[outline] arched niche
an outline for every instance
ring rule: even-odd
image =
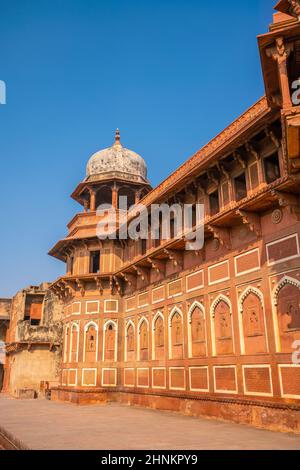
[[[162,313],[158,312],[153,319],[152,325],[153,351],[153,360],[160,360],[164,359],[165,355],[165,332],[164,317]]]
[[[205,311],[203,305],[196,301],[190,308],[188,314],[188,331],[189,353],[189,357],[192,358],[203,357],[207,356],[207,347],[206,328],[206,324]]]

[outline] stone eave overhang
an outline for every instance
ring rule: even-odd
[[[265,126],[274,121],[280,114],[279,110],[270,107],[265,96],[264,96],[219,134],[182,165],[173,173],[141,200],[140,203],[148,207],[152,204],[160,203],[164,201],[167,196],[175,194],[177,190],[183,188],[186,183],[193,180],[197,176],[204,173],[217,162],[234,152],[237,148],[261,130]],[[130,213],[129,211],[128,221],[132,220],[136,215],[134,210]]]
[[[56,258],[64,262],[66,262],[67,258],[67,256],[65,252],[65,249],[72,245],[80,243],[84,244],[85,242],[86,241],[97,240],[100,242],[95,233],[95,235],[91,236],[77,237],[69,237],[59,240],[54,246],[48,253],[48,255]]]
[[[114,273],[112,272],[105,273],[93,273],[77,275],[69,275],[61,276],[52,283],[49,287],[50,290],[56,294],[62,289],[65,290],[66,287],[71,290],[78,286],[79,288],[83,286],[81,285],[86,282],[96,282],[100,287],[103,280],[112,282]]]
[[[211,237],[211,232],[210,227],[218,227],[226,229],[234,224],[238,220],[244,219],[241,213],[254,212],[255,214],[261,210],[266,210],[278,206],[278,201],[281,195],[290,192],[296,194],[300,181],[296,176],[285,176],[259,190],[255,193],[241,201],[235,202],[228,207],[224,209],[216,215],[213,216],[207,215],[204,221],[204,226],[205,236]],[[134,272],[134,266],[145,266],[149,263],[149,259],[159,259],[162,253],[166,250],[184,250],[185,238],[176,238],[178,239],[167,240],[158,247],[147,252],[146,255],[142,255],[134,260],[129,262],[122,266],[122,268],[115,272],[114,276],[118,276],[122,277],[124,274]]]

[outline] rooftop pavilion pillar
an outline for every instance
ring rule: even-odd
[[[290,91],[288,75],[287,62],[289,56],[293,49],[293,44],[284,44],[284,39],[281,37],[276,39],[276,45],[266,50],[267,57],[270,57],[277,62],[278,68],[280,86],[282,97],[282,103],[283,109],[286,109],[292,107],[292,104]]]
[[[96,191],[94,189],[90,189],[90,210],[91,212],[95,212],[96,210]]]
[[[88,200],[84,200],[84,212],[87,213],[89,209],[89,204]]]
[[[118,188],[115,183],[112,189],[112,205],[114,209],[117,209],[118,207]]]
[[[140,190],[136,190],[135,193],[135,205],[138,205],[141,197],[141,192]]]

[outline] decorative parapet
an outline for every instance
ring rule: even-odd
[[[18,323],[18,340],[23,343],[42,343],[61,344],[62,338],[62,322],[55,323],[50,326],[35,326],[31,325],[29,321],[22,321]]]

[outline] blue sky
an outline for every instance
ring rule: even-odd
[[[235,0],[207,2],[197,0],[0,0],[0,78],[7,84],[7,104],[0,106],[0,142],[1,174],[0,195],[1,217],[0,244],[0,297],[12,296],[18,289],[47,280],[53,280],[64,272],[64,264],[46,254],[58,239],[65,236],[67,223],[80,208],[69,196],[75,187],[85,176],[85,166],[91,154],[112,144],[116,127],[120,127],[123,144],[141,154],[147,160],[150,181],[156,185],[264,94],[256,35],[267,31],[275,0]]]

